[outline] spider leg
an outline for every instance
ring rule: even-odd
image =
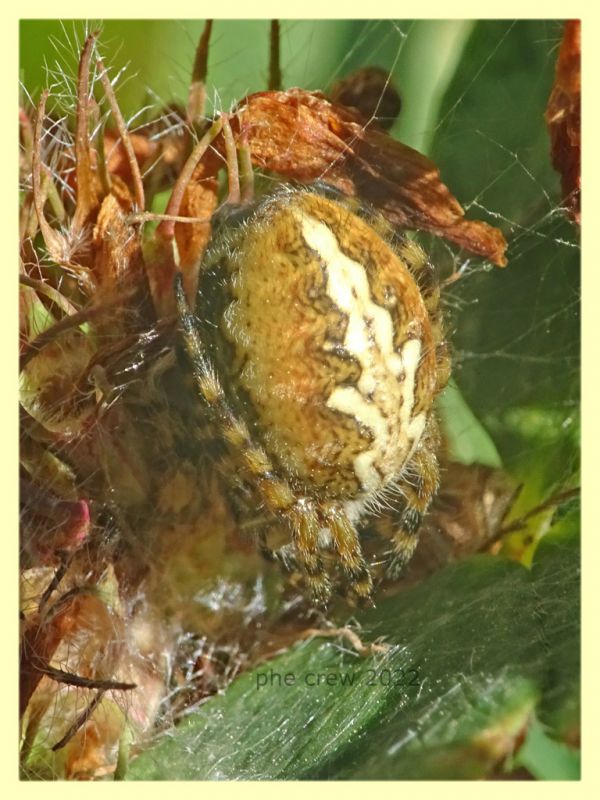
[[[239,526],[242,531],[251,531],[256,528],[254,535],[259,553],[264,560],[270,563],[278,563],[286,572],[290,573],[302,570],[296,557],[295,546],[293,542],[274,548],[268,544],[268,535],[270,531],[275,530],[277,526],[277,522],[274,523],[272,516],[267,519],[264,514],[256,517],[240,520]]]
[[[292,541],[276,549],[270,548],[266,542],[266,533],[264,529],[258,535],[260,553],[266,561],[279,563],[286,572],[290,573],[298,571],[303,573],[313,601],[318,604],[325,604],[329,599],[331,592],[331,586],[320,551],[318,537],[320,527],[318,517],[306,508],[301,502],[289,513],[292,529]]]
[[[320,519],[313,504],[302,498],[290,511],[292,530],[292,539],[296,558],[304,573],[313,601],[319,604],[327,603],[331,593],[331,586],[319,548],[319,534],[321,527]]]
[[[351,590],[355,593],[360,600],[369,600],[372,590],[372,578],[363,555],[357,531],[354,525],[345,512],[338,507],[332,507],[325,512],[325,522],[330,531],[334,547],[339,557],[342,570],[349,582]]]
[[[221,456],[217,464],[217,470],[230,485],[226,494],[231,512],[236,521],[239,531],[254,538],[260,555],[266,561],[270,563],[277,563],[287,572],[302,571],[296,556],[295,546],[293,542],[274,548],[268,544],[268,537],[270,532],[282,528],[279,520],[268,512],[256,513],[255,496],[251,488],[238,472],[240,466],[231,452]]]
[[[412,483],[403,485],[404,505],[400,511],[383,517],[377,520],[374,527],[381,534],[391,539],[392,548],[386,569],[387,575],[393,579],[397,578],[412,557],[418,543],[418,536],[422,520],[438,488],[439,482],[439,466],[435,455],[439,441],[439,433],[436,419],[431,416],[420,445],[410,461],[406,471],[412,477]]]
[[[438,393],[447,385],[451,372],[451,364],[450,349],[448,343],[444,338],[444,331],[440,304],[441,298],[440,286],[431,264],[421,249],[411,240],[405,239],[398,246],[398,254],[404,261],[413,277],[417,283],[426,308],[428,313],[435,344],[437,367],[437,379],[434,394]]]
[[[418,535],[423,517],[423,513],[408,504],[398,517],[392,537],[393,549],[390,554],[386,566],[386,576],[394,580],[398,579],[406,566],[411,559],[417,546],[419,537]]]
[[[329,599],[331,592],[331,586],[320,551],[318,538],[320,526],[318,517],[300,501],[297,508],[290,512],[292,532],[292,541],[276,549],[269,548],[266,542],[266,534],[264,530],[259,534],[259,548],[262,556],[269,562],[278,562],[287,573],[302,572],[308,586],[313,602],[324,605]]]
[[[330,585],[319,550],[319,540],[320,520],[313,503],[305,498],[297,498],[287,481],[276,476],[270,459],[262,447],[254,442],[245,422],[236,416],[228,403],[223,389],[202,344],[197,322],[187,303],[181,274],[177,274],[175,282],[176,301],[183,332],[184,344],[191,363],[194,380],[210,418],[217,428],[236,463],[241,463],[243,471],[256,490],[265,508],[287,525],[291,531],[294,556],[304,573],[313,599],[320,603],[326,602],[330,593]],[[280,557],[274,556],[277,560],[290,563],[289,554],[285,551]]]
[[[296,556],[294,544],[291,542],[278,548],[274,549],[270,547],[266,544],[266,539],[264,531],[259,536],[259,547],[262,557],[267,561],[271,563],[278,562],[286,572],[290,573],[300,569]]]

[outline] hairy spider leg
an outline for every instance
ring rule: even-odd
[[[351,590],[361,601],[368,600],[372,594],[373,584],[372,578],[362,552],[357,530],[342,507],[338,504],[333,503],[328,505],[320,505],[317,511],[319,519],[318,535],[320,527],[328,529],[331,535],[333,548],[339,557],[342,570]],[[279,562],[286,571],[290,572],[298,568],[295,543],[283,546],[275,550],[268,548],[266,540],[266,534],[263,530],[259,537],[259,544],[261,553],[267,560]]]
[[[449,345],[444,339],[444,332],[441,313],[441,293],[439,284],[435,278],[434,271],[421,249],[417,247],[411,240],[405,239],[397,248],[398,254],[404,261],[419,287],[429,318],[434,341],[436,345],[437,377],[435,394],[439,393],[447,384],[451,373],[451,359]]]
[[[357,530],[341,506],[334,504],[327,506],[320,506],[317,511],[319,519],[318,534],[320,528],[327,528],[331,535],[333,548],[339,557],[342,570],[347,580],[350,590],[355,594],[359,601],[368,601],[371,597],[373,586],[372,577],[363,555]],[[268,561],[277,561],[288,573],[300,568],[297,557],[297,543],[293,542],[273,550],[267,546],[266,532],[263,528],[259,534],[259,546],[261,554]]]
[[[418,543],[421,523],[439,486],[439,468],[436,454],[439,444],[439,430],[436,418],[431,416],[417,450],[407,466],[402,487],[404,503],[401,509],[385,515],[375,521],[374,528],[381,535],[391,540],[392,547],[385,570],[389,578],[396,579],[412,557]]]
[[[190,360],[195,383],[211,417],[233,456],[239,460],[267,509],[287,524],[291,530],[294,555],[304,573],[314,601],[325,602],[330,595],[331,587],[319,550],[319,540],[320,520],[314,503],[307,498],[296,498],[289,484],[275,475],[272,463],[263,448],[254,442],[244,421],[238,418],[230,407],[220,383],[203,347],[194,315],[190,310],[185,295],[182,276],[178,273],[175,280],[175,295],[183,332],[185,347]]]
[[[339,505],[334,504],[324,510],[324,521],[330,531],[334,547],[340,559],[342,569],[350,585],[351,589],[360,600],[369,600],[373,587],[372,578],[363,555],[357,530],[346,513]]]

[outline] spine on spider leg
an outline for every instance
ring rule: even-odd
[[[190,360],[195,380],[201,396],[213,414],[222,425],[235,422],[236,418],[227,403],[221,386],[207,357],[199,335],[193,313],[188,306],[181,273],[177,273],[175,279],[175,292],[178,314],[182,327],[185,346]]]

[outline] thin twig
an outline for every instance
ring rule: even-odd
[[[388,653],[392,648],[390,644],[376,642],[365,644],[354,630],[348,627],[323,629],[315,628],[309,628],[302,632],[301,638],[305,639],[320,638],[346,638],[360,656],[369,656],[378,653]]]
[[[547,510],[579,495],[581,490],[579,486],[576,488],[564,491],[552,496],[542,503],[532,509],[516,520],[510,523],[506,527],[502,527],[498,533],[498,538],[512,532],[522,529],[530,519]]]
[[[89,74],[92,53],[98,33],[93,31],[87,38],[83,48],[79,66],[77,92],[77,101],[75,147],[77,195],[77,201],[71,227],[72,235],[78,233],[86,222],[91,211],[97,204],[98,200],[94,185],[94,178],[91,165],[89,137]]]
[[[231,205],[239,205],[241,198],[239,169],[236,144],[233,135],[228,115],[222,115],[223,129],[228,178],[228,192],[227,203]]]
[[[54,230],[47,221],[44,214],[44,204],[45,200],[41,184],[41,145],[43,125],[46,104],[49,94],[48,90],[43,90],[38,105],[34,133],[34,140],[32,154],[32,180],[34,204],[38,219],[39,227],[48,250],[53,259],[60,263],[64,258],[65,243],[63,237]]]
[[[135,213],[128,216],[126,221],[133,223],[142,223],[156,221],[171,221],[175,223],[182,223],[195,224],[200,223],[205,224],[211,220],[211,214],[204,218],[196,217],[187,217],[176,215],[163,214],[148,212],[143,212],[141,213]]]
[[[103,193],[106,195],[110,194],[111,190],[111,181],[106,158],[105,142],[104,138],[105,132],[103,125],[98,137],[97,152],[98,159],[97,168]]]
[[[66,573],[70,562],[70,558],[63,557],[59,566],[55,572],[54,576],[41,596],[38,606],[38,612],[41,616],[45,607],[52,594],[56,590]]]
[[[69,330],[91,320],[115,306],[121,305],[128,296],[134,293],[135,289],[133,286],[129,291],[101,304],[92,304],[81,310],[64,318],[56,323],[50,328],[44,331],[32,341],[26,344],[20,359],[20,370],[22,371],[33,358],[60,335]]]
[[[244,127],[243,110],[238,113],[240,129],[238,152],[238,158],[240,178],[240,201],[242,205],[252,202],[254,198],[254,173],[252,163],[251,150],[248,141],[247,128]]]
[[[77,308],[63,295],[56,289],[44,281],[34,279],[25,274],[19,274],[19,280],[20,284],[27,286],[37,292],[45,295],[63,311],[67,314],[72,314],[77,312]]]

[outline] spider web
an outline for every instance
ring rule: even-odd
[[[513,512],[516,517],[575,480],[578,469],[579,391],[579,238],[561,205],[559,176],[552,170],[543,113],[551,88],[563,23],[551,21],[286,21],[282,23],[281,46],[284,85],[326,91],[333,81],[367,65],[388,68],[404,106],[390,134],[434,159],[444,180],[472,219],[482,219],[502,229],[509,243],[509,265],[503,271],[431,237],[420,235],[442,277],[461,275],[444,293],[454,354],[454,379],[441,404],[453,454],[460,460],[502,465],[524,487]],[[185,106],[191,66],[202,23],[195,21],[103,21],[102,48],[131,132],[159,113],[163,123],[156,137],[175,133],[186,125],[178,107]],[[230,109],[243,95],[266,88],[269,27],[266,21],[220,21],[215,24],[209,60],[208,113]],[[41,85],[52,82],[64,115],[73,109],[76,64],[83,35],[97,26],[67,22],[55,24],[55,46],[35,47],[43,30],[39,22],[25,22],[21,28],[23,90],[35,97]],[[46,136],[57,147],[69,135],[60,118]],[[47,79],[32,77],[45,60]]]

